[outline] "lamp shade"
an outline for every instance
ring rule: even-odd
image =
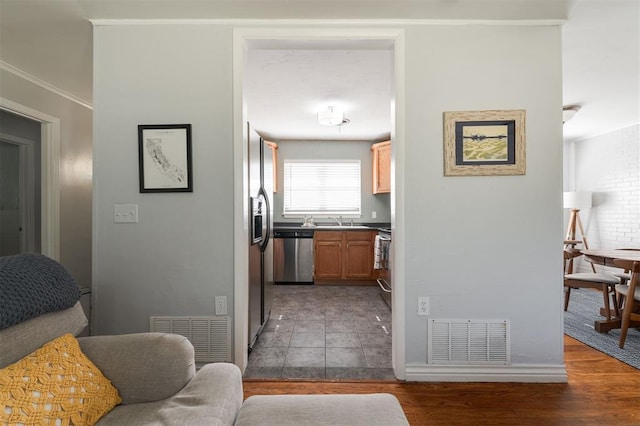
[[[563,204],[564,208],[571,209],[577,209],[577,210],[589,208],[592,206],[592,192],[580,191],[582,192],[564,192],[563,197]]]

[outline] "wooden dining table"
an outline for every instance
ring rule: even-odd
[[[640,262],[640,250],[608,249],[582,249],[580,250],[590,263],[619,268],[614,264],[614,260],[617,259],[627,260]],[[613,329],[619,329],[621,326],[621,317],[617,315],[609,320],[596,320],[594,326],[597,332],[605,333]],[[640,321],[632,321],[629,327],[640,327]]]

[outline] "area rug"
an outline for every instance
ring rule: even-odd
[[[564,330],[567,335],[597,350],[613,357],[640,370],[640,332],[636,329],[629,329],[625,343],[624,349],[619,348],[620,329],[612,330],[607,333],[598,333],[594,328],[594,320],[605,319],[599,315],[599,311],[603,304],[602,293],[586,289],[572,289],[568,310],[564,315]]]

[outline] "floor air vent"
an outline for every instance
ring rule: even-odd
[[[506,320],[469,320],[457,319],[453,320],[435,319],[430,319],[428,323],[428,364],[465,365],[510,365],[510,322]]]
[[[150,319],[150,331],[179,334],[187,338],[193,344],[195,351],[195,361],[199,363],[222,362],[231,362],[231,317],[227,316],[195,316],[191,317],[165,316],[152,316]]]

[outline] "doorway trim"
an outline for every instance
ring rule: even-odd
[[[389,28],[356,28],[350,27],[320,28],[307,25],[303,28],[235,28],[233,34],[233,76],[234,210],[234,351],[235,363],[244,372],[248,362],[248,245],[249,239],[248,220],[249,216],[247,170],[248,165],[246,137],[246,107],[243,94],[243,76],[249,40],[285,40],[289,39],[320,40],[358,39],[363,40],[390,40],[393,44],[394,87],[393,92],[391,134],[392,146],[391,195],[391,224],[394,237],[392,254],[394,291],[392,303],[392,322],[393,326],[392,361],[394,372],[398,379],[405,379],[405,344],[404,227],[404,155],[405,55],[404,30]]]
[[[60,245],[59,236],[60,211],[59,206],[60,191],[59,186],[60,134],[60,120],[55,117],[4,98],[0,97],[0,109],[39,122],[41,126],[41,253],[55,260],[59,260],[60,255],[59,250]]]

